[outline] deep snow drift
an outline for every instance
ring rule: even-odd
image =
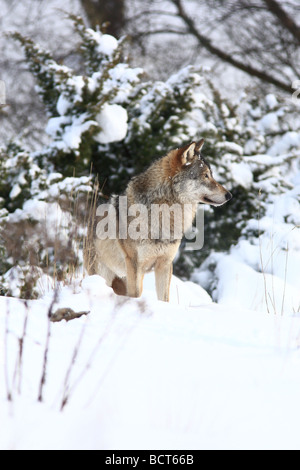
[[[282,316],[256,311],[215,304],[201,287],[192,283],[183,283],[174,277],[172,281],[171,304],[156,301],[153,274],[146,278],[144,296],[138,300],[116,297],[99,276],[88,277],[68,287],[62,287],[53,311],[61,307],[69,307],[76,311],[91,311],[88,315],[69,322],[51,323],[49,331],[48,313],[53,297],[53,291],[48,291],[42,299],[26,303],[16,299],[0,298],[0,449],[272,449],[300,449],[300,410],[299,405],[300,383],[300,317],[292,313]],[[41,386],[46,351],[45,384]],[[23,336],[23,351],[20,356],[20,340]],[[42,403],[37,399],[42,388]],[[12,397],[11,403],[6,399],[9,392]]]

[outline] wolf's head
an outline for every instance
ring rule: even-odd
[[[173,179],[173,186],[182,203],[203,203],[215,206],[221,206],[232,198],[231,193],[227,190],[213,178],[210,166],[201,155],[201,150],[204,144],[204,140],[202,139],[198,142],[194,142],[177,150],[176,158],[179,169]]]

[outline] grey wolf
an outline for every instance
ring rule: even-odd
[[[143,289],[143,279],[145,274],[154,268],[157,294],[158,300],[169,301],[170,284],[173,270],[173,262],[186,229],[192,226],[199,202],[215,206],[221,206],[232,198],[232,194],[213,178],[210,166],[200,153],[204,143],[203,138],[199,142],[193,142],[183,147],[171,150],[167,155],[154,162],[144,173],[132,178],[127,187],[123,196],[112,196],[109,208],[103,212],[100,205],[101,218],[95,217],[89,227],[87,241],[84,255],[86,268],[89,274],[98,274],[104,277],[108,285],[112,287],[116,294],[133,297],[140,297]],[[110,237],[103,236],[104,225],[112,221],[116,236]],[[188,206],[183,222],[182,218],[175,217],[174,207],[183,209]],[[169,208],[168,229],[163,233],[163,222],[164,214]],[[164,208],[153,222],[153,207]],[[124,198],[127,204],[124,216],[120,218],[121,204]],[[136,236],[128,236],[131,223],[136,229]],[[134,216],[133,208],[138,209]]]

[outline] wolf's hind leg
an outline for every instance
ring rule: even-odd
[[[112,288],[117,295],[121,295],[125,296],[127,292],[126,281],[126,279],[118,276],[109,268],[105,265],[101,263],[99,263],[97,273],[105,279],[108,286]]]
[[[122,279],[116,276],[113,280],[112,283],[111,287],[112,287],[116,295],[126,296],[127,295],[127,291],[126,280],[127,279],[123,278]]]

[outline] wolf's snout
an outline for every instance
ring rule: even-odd
[[[228,190],[227,193],[225,195],[226,201],[228,201],[232,199],[232,195]]]

